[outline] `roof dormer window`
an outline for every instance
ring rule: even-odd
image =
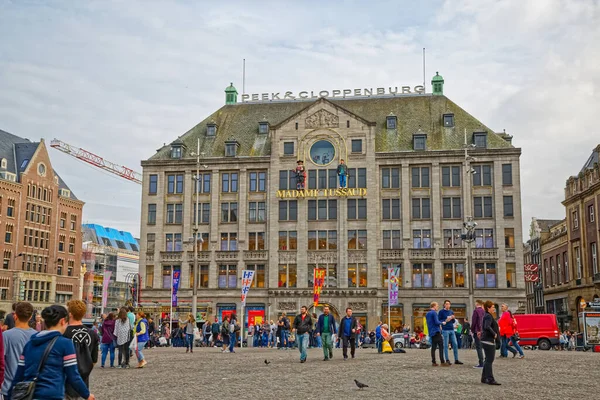
[[[7,169],[7,160],[6,158],[2,158],[0,161],[0,168],[3,169]]]
[[[59,189],[59,195],[62,197],[69,198],[71,197],[71,193],[70,190],[66,189]]]
[[[180,146],[172,146],[171,149],[171,158],[174,159],[180,159],[182,156],[182,147]]]
[[[260,122],[259,123],[259,134],[268,134],[269,130],[269,123],[266,121],[262,121]]]
[[[474,144],[476,148],[487,148],[487,132],[476,132],[474,133],[473,134],[473,144]]]
[[[426,141],[427,137],[426,134],[422,133],[417,133],[413,135],[413,149],[417,151],[419,150],[421,151],[425,151],[426,149]]]
[[[454,114],[444,114],[443,117],[443,123],[444,127],[448,128],[453,127],[455,126],[454,119]]]
[[[397,127],[397,118],[395,115],[391,114],[386,118],[386,123],[387,129],[396,129]]]
[[[239,143],[234,139],[229,139],[229,140],[225,142],[225,156],[228,157],[236,157],[237,155],[237,150],[239,147]]]
[[[207,123],[207,128],[206,135],[209,136],[216,136],[217,126],[215,123],[209,123],[208,125]]]

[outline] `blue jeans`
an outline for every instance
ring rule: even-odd
[[[382,338],[376,338],[376,345],[378,353],[382,353]]]
[[[451,341],[454,358],[455,361],[459,361],[458,352],[458,346],[456,338],[455,330],[442,330],[442,334],[444,343],[444,352],[445,360],[449,362],[449,352],[448,350],[449,344]]]
[[[110,366],[112,367],[114,366],[115,354],[115,348],[113,342],[106,344],[105,343],[101,344],[101,349],[102,355],[101,362],[101,366],[104,367],[107,355],[110,351]]]
[[[340,176],[339,174],[339,179],[340,187],[345,189],[346,185],[347,178],[345,174],[341,174]]]
[[[513,347],[509,345],[509,341],[510,337],[502,336],[500,354],[501,352],[501,356],[506,357],[508,356],[508,351],[509,351],[514,354],[518,353],[517,352]]]
[[[281,348],[285,348],[289,347],[289,343],[288,336],[289,332],[286,330],[282,330],[281,333],[280,346]]]
[[[296,339],[300,353],[300,359],[301,361],[306,360],[307,356],[307,350],[310,338],[308,333],[303,333],[305,334],[296,334]]]
[[[235,332],[230,334],[230,339],[229,350],[230,352],[234,352],[234,347],[236,346],[237,342],[237,333]]]
[[[137,344],[137,348],[136,355],[138,359],[139,363],[140,362],[144,360],[143,350],[146,343],[147,342],[138,342]]]
[[[321,348],[322,348],[322,337],[320,336],[318,336],[315,338],[316,342],[316,347]]]
[[[194,334],[186,334],[186,351],[188,348],[193,351],[194,338]]]
[[[515,336],[514,335],[510,338],[513,345],[520,355],[523,356],[524,354],[522,349],[518,343]]]

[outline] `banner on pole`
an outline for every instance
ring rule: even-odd
[[[244,306],[246,302],[247,295],[248,293],[253,280],[254,274],[255,271],[251,270],[243,270],[242,273],[242,281],[241,302],[242,306]]]
[[[400,272],[400,268],[388,268],[388,278],[389,282],[388,287],[388,299],[389,305],[398,305],[398,297],[399,279],[401,279],[399,276]]]
[[[314,271],[314,293],[313,300],[315,309],[316,308],[319,302],[319,300],[322,288],[324,284],[324,282],[326,271],[325,269],[319,269],[315,268]]]
[[[172,293],[172,306],[177,307],[178,305],[178,300],[177,293],[179,288],[180,278],[180,272],[179,270],[175,270],[173,271],[173,275],[172,286],[173,284]]]
[[[107,304],[108,294],[108,286],[110,282],[112,271],[106,271],[104,272],[103,281],[102,302],[102,308],[105,308]]]

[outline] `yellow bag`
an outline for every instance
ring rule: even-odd
[[[393,353],[392,347],[388,341],[383,341],[382,346],[382,353]]]

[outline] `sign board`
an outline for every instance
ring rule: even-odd
[[[525,264],[524,266],[524,270],[527,274],[527,272],[532,273],[537,273],[539,270],[539,265],[537,264]]]
[[[381,87],[377,88],[339,89],[315,91],[301,91],[297,93],[291,91],[263,93],[242,94],[241,99],[242,102],[265,101],[295,100],[326,98],[341,98],[360,97],[405,95],[416,94],[425,94],[425,87],[421,85],[417,85],[413,87],[409,86]]]
[[[583,319],[585,344],[589,346],[592,345],[600,345],[600,312],[582,312]]]
[[[538,282],[539,280],[539,265],[537,264],[525,264],[524,267],[524,278],[525,282]]]
[[[139,257],[135,255],[126,254],[122,253],[118,253],[117,258],[116,278],[114,279],[118,282],[127,282],[127,276],[130,274],[137,274],[139,271]]]
[[[524,278],[525,282],[538,282],[539,280],[539,274],[525,273]]]
[[[363,197],[367,196],[367,188],[342,188],[340,189],[317,189],[295,190],[277,190],[276,195],[277,198],[298,198],[343,197]]]

